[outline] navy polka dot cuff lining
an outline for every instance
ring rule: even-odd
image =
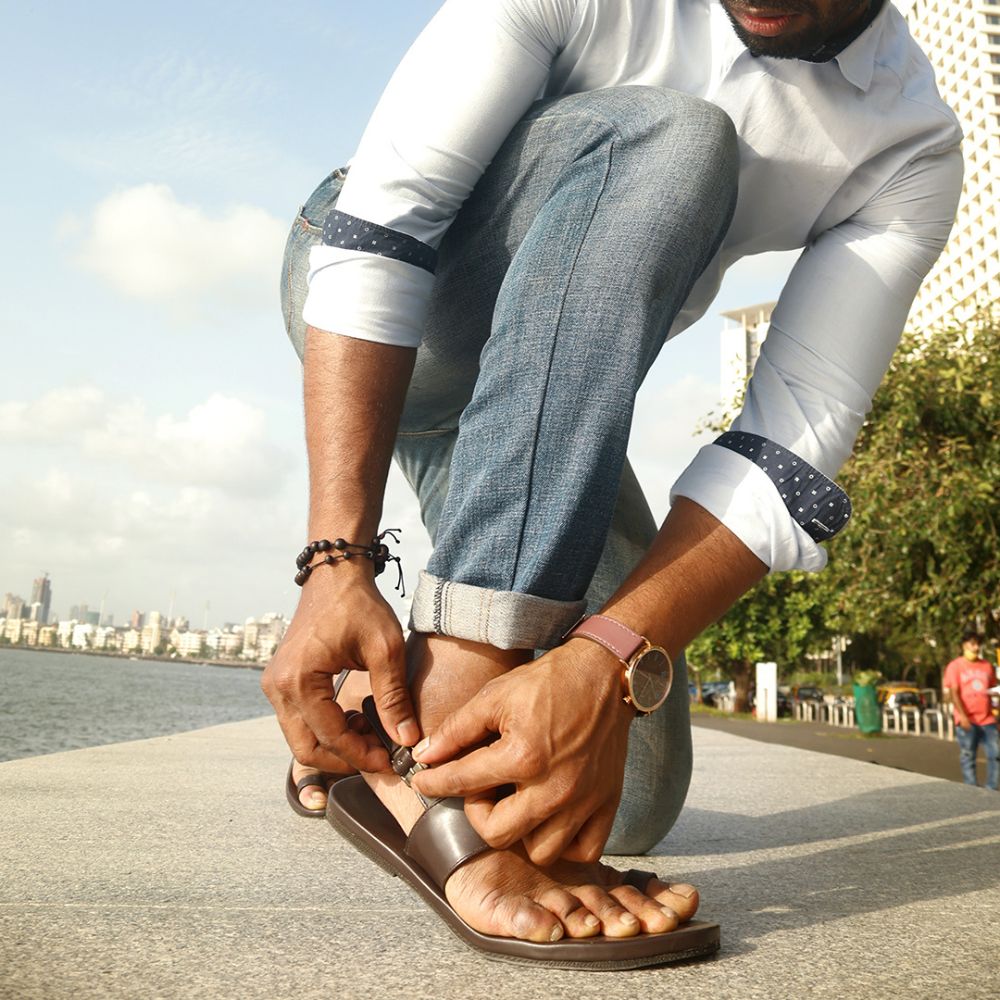
[[[839,486],[792,452],[761,436],[751,433],[730,431],[721,435],[714,443],[737,453],[750,460],[765,472],[780,493],[783,502],[795,522],[816,542],[831,539],[845,526],[851,515],[852,509],[848,496]]]
[[[382,257],[387,257],[411,264],[434,274],[437,261],[437,251],[412,237],[399,232],[338,211],[333,209],[328,215],[323,228],[323,243],[330,246],[370,253]]]

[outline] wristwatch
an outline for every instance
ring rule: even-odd
[[[670,690],[673,677],[672,661],[665,650],[614,619],[598,614],[584,618],[566,634],[565,639],[584,637],[597,642],[614,654],[624,665],[622,680],[623,699],[641,715],[648,715],[662,705]]]

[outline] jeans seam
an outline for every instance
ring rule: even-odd
[[[545,404],[552,372],[553,358],[561,329],[566,299],[576,273],[576,267],[593,223],[601,199],[606,189],[610,174],[615,144],[613,139],[609,144],[606,167],[599,191],[593,203],[590,216],[585,229],[578,243],[562,294],[558,311],[559,318],[552,338],[544,385],[541,395],[541,402],[536,419],[536,428],[530,457],[528,477],[525,493],[527,499],[512,562],[510,585],[512,590],[516,578],[522,551],[533,483],[540,431],[540,427],[545,411]]]

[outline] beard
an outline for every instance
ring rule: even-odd
[[[834,8],[825,12],[818,9],[814,0],[720,0],[739,39],[753,55],[789,59],[808,58],[831,39],[846,31],[857,18],[859,10],[869,5],[869,0],[840,0]],[[773,37],[758,35],[747,31],[734,15],[734,11],[745,13],[764,10],[769,15],[801,15],[797,19],[800,23],[790,30]]]

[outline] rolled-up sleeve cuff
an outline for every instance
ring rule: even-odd
[[[395,259],[318,244],[310,250],[309,289],[303,313],[305,323],[316,328],[359,339],[406,347],[418,347],[421,341],[435,275],[427,270]]]
[[[822,479],[822,504],[836,504],[836,524],[829,529],[813,524],[812,534],[831,538],[850,517],[850,504],[842,490],[787,450],[776,459],[783,464],[779,475],[789,481],[779,486],[773,479],[777,465],[769,460],[759,465],[760,453],[748,454],[733,449],[734,441],[727,441],[728,446],[715,443],[703,447],[675,484],[671,492],[671,501],[678,496],[687,497],[707,510],[727,527],[773,572],[787,570],[818,571],[826,565],[827,553],[796,519],[809,524],[815,519],[810,508],[820,497],[811,495],[816,483],[809,475]],[[794,477],[801,472],[806,484],[802,490],[808,497],[808,503],[795,495],[800,485]],[[798,463],[789,479],[785,474],[793,461]],[[770,442],[764,442],[773,448],[779,447]]]

